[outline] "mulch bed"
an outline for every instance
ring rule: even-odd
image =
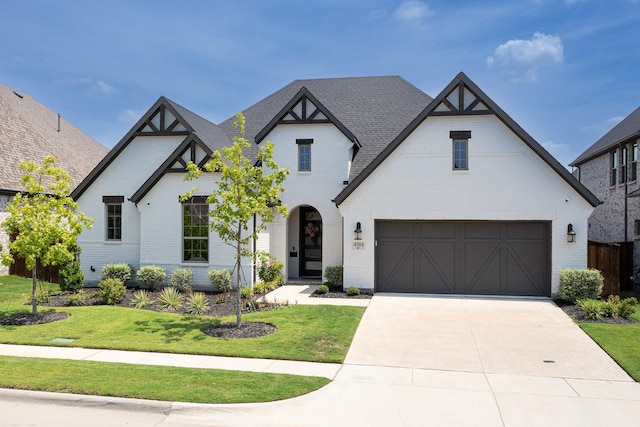
[[[239,338],[255,338],[276,332],[277,328],[272,325],[256,322],[246,322],[242,324],[241,328],[237,328],[235,322],[231,324],[213,325],[202,330],[205,334],[215,337],[232,339]],[[24,326],[54,322],[68,318],[71,314],[63,312],[42,312],[34,316],[30,313],[20,313],[0,319],[0,325]],[[222,317],[237,314],[237,305],[236,294],[229,294],[224,298],[220,298],[221,294],[211,293],[205,293],[210,307],[203,316]],[[50,297],[48,302],[38,305],[42,307],[69,307],[69,294],[62,293]],[[84,306],[102,305],[102,300],[95,290],[84,290],[88,293]],[[128,288],[126,294],[116,306],[133,308],[132,301],[135,291]],[[255,311],[273,310],[284,305],[257,304],[255,309],[243,306],[243,313]],[[167,313],[167,311],[160,310],[159,304],[155,303],[140,309]],[[183,304],[181,309],[169,312],[176,314],[189,314]],[[159,292],[150,292],[151,297],[155,301]]]
[[[624,325],[633,324],[637,322],[633,319],[628,319],[620,317],[604,317],[600,319],[587,319],[585,316],[585,312],[578,306],[572,303],[559,299],[554,299],[554,303],[560,307],[568,316],[575,320],[581,322],[594,323],[598,323],[617,324]]]

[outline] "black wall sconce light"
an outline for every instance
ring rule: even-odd
[[[567,242],[570,243],[575,243],[576,239],[576,234],[574,230],[573,231],[573,226],[572,224],[568,224],[567,229]]]
[[[357,222],[356,227],[354,231],[355,235],[355,240],[361,240],[361,232],[362,234],[361,223],[359,222]]]

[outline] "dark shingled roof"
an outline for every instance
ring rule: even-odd
[[[325,107],[354,135],[361,146],[352,164],[350,180],[358,175],[416,116],[433,99],[426,94],[399,76],[381,76],[377,77],[361,77],[296,80],[243,111],[246,120],[245,137],[252,142],[258,134],[304,86],[324,107]],[[230,137],[238,135],[233,125],[235,116],[220,124]]]
[[[625,143],[640,138],[640,106],[598,140],[572,162],[569,166],[577,166],[600,155],[609,151],[621,143]]]
[[[58,164],[71,175],[73,187],[81,182],[107,153],[107,148],[72,125],[61,116],[60,121],[60,131],[58,131],[58,115],[28,95],[0,85],[0,191],[12,193],[25,190],[20,181],[24,172],[19,169],[20,162],[31,160],[42,163],[45,155],[53,155],[58,160]]]
[[[198,137],[204,143],[213,151],[226,147],[231,145],[231,140],[220,126],[216,125],[208,120],[196,114],[182,106],[166,98],[162,97],[166,102],[174,108],[175,112],[181,116],[184,120],[185,125],[190,128]]]

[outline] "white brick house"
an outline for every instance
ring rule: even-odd
[[[426,292],[549,296],[557,291],[559,270],[569,267],[586,267],[586,222],[598,200],[476,86],[462,72],[434,100],[399,77],[297,80],[243,111],[247,121],[246,136],[257,145],[270,139],[275,145],[275,162],[291,170],[281,200],[290,209],[290,217],[275,220],[255,244],[284,262],[287,280],[320,277],[326,266],[343,265],[345,285],[373,291]],[[178,196],[193,186],[182,177],[185,161],[203,162],[212,151],[231,142],[233,118],[217,126],[162,97],[73,193],[82,210],[96,219],[96,227],[81,234],[82,264],[88,281],[97,281],[102,264],[123,261],[137,266],[156,263],[171,270],[180,266],[193,267],[196,284],[206,285],[206,270],[233,266],[232,253],[210,232],[196,243],[183,219],[193,218],[193,208],[179,203]],[[197,186],[203,190],[215,186],[215,176],[209,175]],[[576,243],[567,243],[567,225],[571,223],[577,235]],[[253,277],[247,263],[245,277]]]

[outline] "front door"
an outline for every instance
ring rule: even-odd
[[[301,239],[300,246],[301,250],[300,265],[300,275],[308,277],[317,277],[322,275],[322,221],[321,216],[316,209],[309,207],[304,207],[300,209],[300,222],[301,228],[300,233]]]

